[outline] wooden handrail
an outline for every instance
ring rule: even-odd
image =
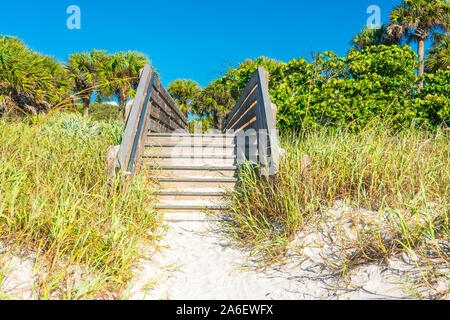
[[[188,121],[177,104],[172,98],[160,81],[158,76],[148,63],[141,73],[140,79],[135,98],[128,116],[121,142],[116,159],[116,168],[127,174],[132,174],[136,171],[137,163],[140,161],[146,138],[148,132],[165,133],[169,133],[175,131],[188,131]]]
[[[278,135],[276,129],[276,106],[271,103],[268,88],[269,74],[265,71],[263,67],[258,67],[246,86],[243,91],[240,98],[228,116],[226,122],[225,127],[227,133],[235,133],[237,137],[238,155],[245,155],[246,159],[252,162],[256,162],[261,168],[264,175],[275,175],[278,171],[280,152],[278,141]]]

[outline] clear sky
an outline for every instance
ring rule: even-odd
[[[0,23],[0,34],[17,36],[23,40],[34,50],[54,56],[64,62],[70,53],[95,49],[104,49],[109,52],[136,50],[147,54],[161,75],[164,85],[177,78],[188,78],[198,81],[203,87],[219,76],[230,66],[249,58],[253,58],[263,55],[287,62],[291,59],[310,56],[311,51],[333,51],[344,56],[349,47],[349,41],[366,23],[369,16],[366,11],[370,5],[379,5],[383,22],[387,22],[389,13],[393,5],[400,1],[390,0],[346,0],[342,1],[328,0],[186,0],[182,1],[144,0],[56,0],[52,1],[8,0],[3,2]],[[81,10],[81,30],[69,30],[65,24],[69,15],[65,12],[70,5],[78,5]]]

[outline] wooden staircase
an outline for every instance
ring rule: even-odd
[[[111,167],[128,179],[132,179],[138,168],[148,169],[159,185],[157,209],[172,213],[177,212],[187,213],[190,219],[193,212],[199,213],[223,210],[227,206],[226,199],[227,193],[236,187],[237,179],[237,167],[247,160],[260,168],[259,172],[264,175],[275,175],[278,169],[280,151],[275,127],[276,115],[276,106],[271,103],[268,88],[269,74],[260,66],[252,76],[236,104],[227,117],[224,133],[198,134],[188,134],[189,122],[169,93],[164,87],[155,71],[147,64],[141,72],[139,84],[127,121],[120,146],[112,148],[117,153],[108,157],[115,160]]]
[[[236,175],[236,147],[233,135],[221,134],[208,134],[198,135],[186,133],[173,133],[169,134],[159,133],[148,133],[142,157],[145,166],[153,171],[151,175],[155,178],[159,185],[157,209],[168,213],[181,212],[218,211],[226,208],[226,194],[234,189],[237,180]]]

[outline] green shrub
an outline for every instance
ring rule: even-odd
[[[277,259],[299,232],[324,227],[328,221],[324,220],[337,201],[343,201],[354,209],[354,228],[359,229],[358,237],[341,248],[344,259],[332,263],[339,268],[366,262],[383,261],[393,255],[408,251],[413,252],[427,260],[432,251],[446,265],[448,261],[450,231],[448,215],[450,170],[450,131],[439,128],[432,132],[408,128],[397,134],[384,126],[375,126],[356,133],[343,129],[333,129],[307,130],[302,139],[298,134],[286,133],[281,137],[281,145],[286,151],[286,156],[282,161],[277,176],[262,180],[250,167],[240,171],[240,191],[232,194],[227,228],[238,244],[250,247],[265,258]],[[374,223],[363,232],[362,212],[366,212],[370,209]],[[306,169],[302,159],[307,154],[311,160],[310,169]],[[345,253],[345,248],[357,248],[356,252],[352,249]],[[338,224],[336,228],[343,228]]]
[[[214,125],[213,114],[202,117],[198,117],[193,119],[189,121],[189,132],[194,133],[194,131],[196,127],[196,125],[201,124],[202,133],[208,132],[208,130],[214,129]]]
[[[149,190],[153,185],[140,173],[130,186],[126,187],[118,180],[109,180],[105,175],[106,150],[110,145],[118,143],[118,133],[122,131],[123,124],[95,121],[77,114],[57,114],[47,121],[42,117],[36,126],[22,122],[9,122],[0,118],[0,135],[2,139],[0,146],[0,240],[33,250],[39,255],[38,261],[45,261],[43,269],[39,272],[35,288],[39,298],[67,298],[71,299],[95,297],[108,293],[110,297],[120,297],[129,279],[133,268],[141,256],[143,246],[152,245],[157,236],[160,217],[153,208],[154,198]],[[73,265],[82,266],[82,283],[73,283]]]
[[[432,75],[425,75],[425,88],[418,90],[419,79],[414,71],[418,66],[416,53],[408,46],[394,46],[373,46],[361,51],[351,51],[347,57],[338,57],[333,51],[315,55],[313,60],[309,62],[302,58],[292,60],[288,63],[279,62],[265,58],[259,58],[253,61],[246,61],[237,68],[231,68],[219,81],[229,85],[237,98],[258,66],[262,66],[271,74],[269,88],[271,99],[278,107],[277,124],[280,129],[294,129],[329,126],[336,127],[347,127],[357,132],[372,122],[382,122],[395,128],[409,127],[413,123],[425,124],[432,128],[443,124],[448,125],[450,117],[449,112],[449,71],[442,71]]]
[[[0,35],[0,117],[4,114],[37,114],[43,112],[48,112],[51,108],[69,97],[69,82],[67,74],[62,65],[52,57],[39,54],[29,49],[23,42],[16,38]]]
[[[118,120],[120,115],[120,111],[118,106],[110,104],[102,103],[94,103],[89,105],[89,116],[96,120]]]

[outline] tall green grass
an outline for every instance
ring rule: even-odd
[[[341,265],[343,269],[366,262],[383,261],[402,252],[413,252],[427,260],[432,252],[444,264],[449,265],[449,230],[450,142],[450,131],[442,128],[432,132],[412,128],[396,132],[382,126],[367,129],[359,133],[352,133],[342,129],[326,129],[304,132],[303,136],[293,133],[283,134],[280,142],[286,153],[277,176],[269,179],[260,178],[250,167],[242,170],[239,191],[231,195],[227,229],[238,244],[251,247],[267,261],[272,261],[281,257],[290,243],[301,231],[317,227],[339,199],[343,201],[360,213],[359,220],[362,226],[363,211],[371,210],[375,223],[359,228],[358,239],[349,244],[355,249],[346,254],[346,261]],[[311,158],[310,170],[305,169],[301,159],[306,155]]]
[[[78,299],[104,296],[118,298],[126,287],[133,268],[143,252],[142,247],[152,245],[158,236],[160,217],[153,208],[153,198],[148,189],[152,187],[144,175],[139,175],[130,186],[124,187],[119,180],[109,181],[104,172],[107,146],[120,143],[123,124],[114,121],[106,122],[93,121],[74,114],[60,114],[46,119],[38,119],[35,125],[22,121],[13,122],[0,119],[0,241],[7,245],[36,253],[39,261],[36,293],[39,298],[63,298]]]

